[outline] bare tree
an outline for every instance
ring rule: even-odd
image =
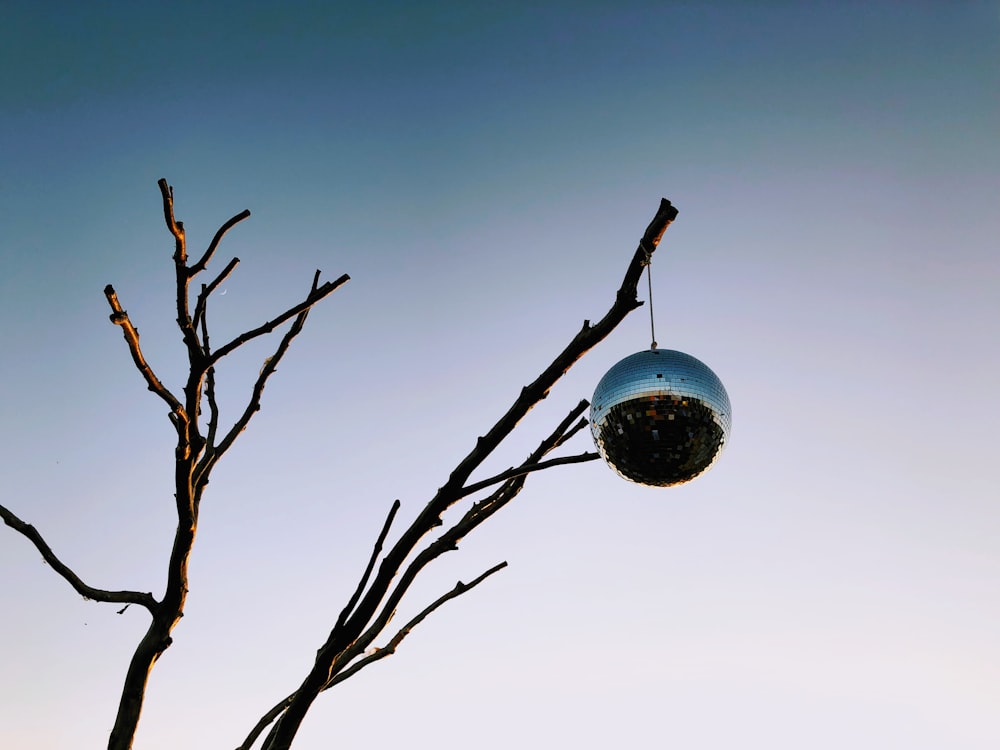
[[[160,179],[164,220],[174,239],[177,321],[188,354],[189,372],[182,391],[176,395],[162,383],[144,357],[137,330],[110,284],[103,290],[111,309],[110,322],[120,326],[132,359],[150,391],[166,403],[177,438],[174,461],[177,526],[169,559],[165,592],[158,598],[149,592],[105,590],[88,585],[59,558],[36,529],[0,504],[3,522],[30,540],[51,567],[87,600],[144,607],[152,618],[129,663],[108,750],[126,750],[132,747],[152,666],[172,642],[171,632],[183,614],[188,587],[188,563],[196,536],[200,504],[214,467],[259,410],[264,387],[304,325],[310,309],[350,279],[346,274],[322,284],[317,270],[305,298],[273,318],[214,348],[209,339],[208,299],[240,262],[235,257],[192,297],[191,282],[207,268],[226,232],[251,214],[248,210],[235,215],[221,226],[202,255],[190,263],[183,223],[175,219],[172,187]],[[677,212],[668,200],[663,200],[638,245],[609,311],[594,325],[588,321],[534,381],[524,387],[510,408],[478,440],[406,530],[384,551],[400,501],[393,502],[361,578],[300,685],[265,712],[237,750],[249,750],[263,737],[263,750],[289,749],[304,718],[319,694],[394,652],[410,631],[431,613],[507,565],[499,563],[467,583],[461,582],[424,608],[377,647],[372,644],[385,635],[396,609],[420,572],[518,495],[530,473],[561,465],[595,460],[599,455],[593,451],[551,458],[549,454],[586,426],[587,401],[581,401],[520,465],[480,481],[469,481],[473,474],[576,361],[603,339],[640,303],[636,289],[642,271]],[[228,428],[220,425],[220,410],[216,399],[215,368],[219,361],[247,343],[286,326],[279,342],[258,374],[244,408]],[[443,514],[464,500],[469,504],[464,513],[445,527]]]

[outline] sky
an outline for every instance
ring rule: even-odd
[[[679,488],[653,489],[625,482],[599,461],[533,475],[519,498],[426,572],[396,621],[504,559],[510,567],[432,615],[389,657],[320,697],[294,747],[540,748],[675,747],[691,750],[888,748],[987,750],[1000,744],[1000,507],[995,478],[1000,397],[1000,213],[1000,5],[991,1],[538,2],[6,3],[0,28],[0,173],[2,498],[91,586],[161,592],[172,533],[172,430],[162,403],[144,389],[101,292],[111,282],[141,334],[146,357],[169,387],[179,388],[186,360],[172,312],[172,241],[163,224],[157,178],[169,180],[194,253],[226,219],[247,207],[253,215],[227,235],[213,268],[238,255],[242,262],[211,307],[215,341],[256,326],[303,297],[315,271],[353,279],[317,308],[265,392],[262,410],[216,471],[203,503],[185,616],[152,674],[136,748],[235,748],[267,708],[297,686],[354,586],[393,499],[411,519],[480,436],[587,320],[603,316],[661,196],[680,209],[652,265],[658,343],[702,359],[724,382],[733,405],[733,437],[707,475]],[[0,543],[4,604],[0,627],[0,745],[28,750],[105,746],[128,659],[148,622],[142,610],[83,601],[22,536],[3,528]],[[478,477],[520,462],[617,360],[650,346],[644,307],[567,374]],[[260,345],[219,368],[224,413],[239,409],[269,347]],[[564,452],[593,449],[586,430]]]

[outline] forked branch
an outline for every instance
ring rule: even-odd
[[[366,651],[364,658],[350,664],[348,668],[333,677],[324,690],[344,681],[368,665],[395,653],[396,649],[410,632],[429,615],[447,602],[469,591],[490,576],[506,567],[508,563],[504,561],[492,567],[468,583],[458,581],[452,589],[431,603],[412,618],[382,647],[374,647]]]
[[[577,360],[609,334],[633,310],[641,305],[637,298],[637,286],[643,269],[656,249],[665,230],[678,214],[669,201],[663,200],[639,243],[610,309],[595,326],[587,321],[566,347],[536,379],[524,388],[508,410],[457,465],[447,480],[383,558],[376,575],[349,617],[341,617],[318,652],[313,668],[296,691],[280,704],[285,706],[273,716],[280,716],[264,743],[265,750],[288,750],[306,713],[319,693],[334,682],[337,676],[386,626],[400,600],[418,573],[433,559],[456,546],[462,537],[483,522],[520,492],[529,473],[562,464],[593,460],[598,456],[591,453],[543,462],[542,457],[564,441],[572,423],[586,407],[585,401],[578,408],[579,412],[567,418],[525,463],[486,480],[468,486],[469,477],[493,452],[532,408],[545,397],[553,386]],[[500,487],[489,497],[473,505],[460,520],[418,553],[406,564],[424,536],[442,524],[442,515],[455,503],[471,493],[499,483]]]
[[[121,701],[109,742],[109,750],[128,750],[132,744],[144,699],[148,675],[154,663],[172,642],[171,632],[183,614],[188,588],[188,564],[196,534],[200,503],[212,469],[259,409],[264,386],[302,327],[309,310],[350,278],[345,275],[334,282],[320,284],[317,270],[306,299],[260,327],[247,331],[213,354],[210,346],[207,312],[208,299],[240,261],[234,257],[209,284],[201,286],[193,318],[189,314],[190,307],[189,288],[191,279],[207,267],[227,231],[250,215],[248,210],[235,215],[222,225],[199,260],[189,267],[184,226],[174,216],[173,191],[164,179],[159,181],[166,226],[175,239],[174,263],[175,267],[177,323],[186,346],[190,368],[183,392],[183,401],[174,396],[159,380],[144,359],[139,343],[138,333],[110,285],[104,290],[112,311],[111,320],[121,326],[134,361],[149,388],[169,404],[178,439],[175,460],[175,502],[177,524],[167,569],[167,586],[161,601],[150,608],[155,617],[135,651],[126,674]],[[220,442],[216,444],[220,414],[215,392],[215,366],[219,360],[247,341],[270,332],[290,320],[294,320],[255,381],[246,408]],[[208,403],[208,436],[203,436],[200,421],[204,401]],[[137,595],[123,598],[121,592],[111,592],[113,601],[147,603]]]
[[[437,599],[412,618],[382,647],[374,647],[366,652],[363,658],[354,662],[342,672],[336,674],[322,690],[324,691],[344,681],[365,667],[388,656],[393,655],[402,642],[410,632],[428,616],[444,604],[477,586],[487,578],[507,566],[505,561],[494,566],[468,583],[458,581],[452,589]],[[275,722],[295,698],[293,693],[276,704],[266,713],[261,718],[241,744],[236,750],[249,750],[268,726]],[[273,732],[265,743],[265,748],[273,737]]]
[[[320,271],[316,270],[310,290],[304,301],[290,308],[271,322],[238,337],[221,349],[213,353],[207,348],[207,332],[203,334],[207,357],[210,362],[206,392],[210,409],[209,437],[204,456],[199,463],[195,475],[196,482],[200,487],[215,464],[247,427],[251,419],[261,409],[261,398],[268,379],[272,376],[289,348],[292,341],[302,330],[310,309],[350,279],[346,273],[333,282],[319,284]],[[214,384],[214,363],[239,346],[255,337],[269,332],[294,315],[294,320],[282,337],[274,353],[266,359],[253,385],[250,397],[242,413],[218,444],[214,443],[218,422],[218,408],[215,401]]]
[[[350,279],[349,275],[345,274],[334,281],[318,285],[314,282],[313,287],[306,299],[294,306],[275,318],[257,327],[238,336],[211,355],[211,362],[215,363],[240,346],[262,335],[273,332],[276,328],[296,316],[306,312],[318,302],[330,294]]]

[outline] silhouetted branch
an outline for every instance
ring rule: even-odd
[[[243,412],[223,438],[217,445],[209,444],[204,457],[197,469],[196,482],[200,484],[211,468],[231,446],[239,435],[245,430],[252,418],[261,408],[260,401],[267,381],[274,372],[295,337],[301,332],[311,307],[328,295],[350,278],[345,274],[335,282],[318,285],[319,271],[316,271],[309,295],[305,301],[292,308],[298,312],[292,324],[283,336],[273,355],[265,360],[252,389],[251,396]],[[234,340],[243,343],[260,334],[268,332],[262,329],[268,326],[272,329],[281,323],[269,324]],[[213,363],[237,347],[230,344],[209,356],[209,361]],[[279,319],[287,320],[287,316],[283,314]]]
[[[445,552],[457,549],[458,542],[516,496],[524,486],[525,474],[539,466],[540,459],[587,424],[582,420],[574,423],[589,404],[584,400],[577,405],[540,444],[523,465],[505,480],[494,478],[482,485],[461,494],[465,495],[501,481],[506,483],[488,498],[473,505],[459,521],[421,551],[405,568],[387,595],[378,612],[360,635],[339,651],[326,647],[319,650],[312,674],[326,674],[325,682],[316,688],[309,676],[297,691],[285,699],[268,713],[275,718],[305,699],[310,703],[322,691],[346,678],[340,670],[348,670],[352,674],[368,663],[391,653],[370,655],[355,668],[351,663],[376,640],[391,621],[398,605],[415,579],[426,566]],[[461,585],[427,608],[396,635],[400,640],[428,613],[445,601],[468,590]],[[288,717],[282,717],[269,734],[264,747],[270,749],[283,747],[279,742],[285,741],[282,726]],[[336,639],[338,630],[344,630],[343,616],[331,633],[327,646]],[[557,462],[567,463],[593,459],[571,456]],[[502,568],[503,564],[485,573],[475,583]]]
[[[350,279],[350,275],[344,274],[333,282],[327,282],[313,289],[304,301],[290,308],[276,318],[240,335],[212,354],[211,359],[213,363],[217,362],[232,351],[253,339],[270,332],[292,318],[308,310],[318,302],[330,294]]]
[[[245,210],[220,226],[204,255],[192,266],[188,267],[184,225],[174,218],[173,189],[163,180],[159,180],[166,226],[175,239],[175,271],[177,322],[187,350],[189,365],[183,404],[162,385],[144,359],[139,344],[138,333],[110,285],[104,290],[112,309],[111,321],[121,326],[135,362],[150,388],[169,404],[178,439],[175,455],[175,504],[178,520],[167,568],[167,583],[163,599],[155,607],[153,620],[132,656],[125,678],[119,708],[109,741],[109,750],[130,750],[145,696],[149,673],[154,663],[172,642],[171,632],[183,614],[188,588],[188,564],[195,537],[200,501],[211,470],[259,408],[264,385],[287,350],[291,341],[301,330],[309,309],[349,279],[346,274],[336,281],[320,285],[317,271],[306,299],[265,325],[241,335],[213,354],[210,347],[207,314],[207,299],[240,262],[234,257],[210,284],[201,286],[193,320],[189,313],[189,279],[205,269],[228,230],[251,214]],[[215,388],[215,363],[237,347],[293,318],[293,323],[280,341],[276,352],[264,365],[254,385],[247,408],[219,444],[215,444],[220,417]],[[207,440],[198,430],[203,399],[207,400],[209,411]],[[120,599],[127,604],[135,599]]]
[[[211,294],[232,272],[239,263],[239,258],[234,257],[209,285],[203,285],[198,297],[192,322],[193,328],[198,328],[201,319],[205,314],[208,298]],[[207,354],[207,342],[202,341],[206,347]]]
[[[126,311],[122,309],[113,286],[109,284],[104,288],[104,293],[113,312],[110,316],[111,322],[121,327],[125,339],[134,362],[147,383],[149,390],[155,393],[169,405],[172,413],[178,419],[186,419],[184,408],[176,397],[163,385],[145,359],[140,347],[138,331],[132,323]]]
[[[344,662],[351,664],[343,671],[335,674],[321,691],[327,690],[343,682],[370,664],[393,654],[410,632],[428,616],[447,602],[467,592],[498,571],[506,567],[508,563],[504,561],[494,566],[467,584],[459,580],[453,588],[430,604],[410,620],[382,647],[374,649],[360,660],[349,663],[367,648],[367,643],[364,648],[356,646],[343,654]],[[240,746],[235,750],[249,750],[266,728],[272,724],[292,702],[294,693],[279,702],[263,715]]]
[[[81,596],[91,600],[110,603],[138,604],[154,614],[157,603],[152,594],[133,591],[111,591],[94,588],[83,582],[74,571],[73,571],[58,558],[37,530],[30,524],[23,521],[7,508],[0,504],[0,514],[7,525],[31,541],[51,568],[69,583]]]
[[[456,550],[460,541],[513,499],[523,488],[526,478],[524,469],[537,465],[541,458],[562,443],[567,434],[575,433],[579,428],[579,423],[572,428],[568,427],[588,404],[583,400],[532,453],[521,468],[504,481],[503,485],[488,497],[473,504],[459,520],[421,551],[407,566],[388,595],[378,614],[364,633],[347,648],[335,656],[330,668],[331,680],[360,653],[364,652],[373,641],[379,637],[394,615],[397,607],[413,582],[428,564],[446,552]],[[580,457],[573,456],[563,463],[580,461]],[[497,481],[487,480],[492,485]]]
[[[525,472],[510,478],[485,502],[478,503],[456,524],[420,552],[400,575],[400,571],[423,537],[442,522],[442,514],[466,494],[463,489],[470,476],[513,430],[523,417],[540,401],[545,398],[552,387],[577,360],[614,330],[627,314],[641,305],[637,298],[637,285],[643,269],[656,249],[665,230],[678,213],[664,198],[641,239],[610,309],[595,326],[587,321],[566,347],[534,381],[524,388],[508,410],[476,444],[472,450],[456,467],[445,484],[426,505],[385,556],[373,581],[351,616],[339,627],[333,628],[326,642],[319,650],[312,669],[294,694],[265,742],[266,750],[288,750],[307,712],[318,695],[330,681],[339,657],[383,627],[415,576],[433,559],[445,551],[456,548],[458,540],[518,494],[526,478]],[[538,465],[541,457],[561,441],[565,428],[555,433],[534,453],[524,466]]]
[[[250,210],[245,210],[240,213],[232,217],[223,224],[217,231],[205,253],[195,264],[189,267],[187,271],[189,278],[193,277],[204,269],[214,254],[222,238],[230,228],[251,215]],[[230,266],[236,265],[231,261]],[[237,264],[239,259],[234,259]]]
[[[677,211],[666,199],[662,199],[656,214],[647,228],[629,265],[612,307],[598,323],[592,326],[587,320],[580,331],[546,369],[530,384],[526,386],[507,412],[500,418],[489,432],[477,442],[476,446],[456,468],[449,479],[447,490],[462,486],[471,474],[513,429],[516,425],[537,403],[545,398],[552,387],[576,361],[603,339],[633,310],[642,304],[637,298],[637,285],[643,269],[656,249],[665,230],[677,215]],[[436,514],[437,507],[430,510]]]
[[[162,178],[157,183],[161,193],[164,216],[167,227],[179,245],[175,251],[175,261],[186,262],[186,252],[184,234],[183,223],[175,220],[173,208],[173,188],[169,186],[166,180]]]
[[[534,464],[523,464],[517,467],[513,467],[493,477],[467,486],[458,493],[459,498],[465,497],[493,485],[510,479],[557,466],[591,461],[600,458],[600,454],[595,452],[584,452],[584,453],[556,458]]]
[[[263,732],[269,726],[281,715],[291,702],[295,694],[291,694],[279,702],[263,715],[244,740],[244,742],[235,749],[237,750],[249,750]],[[263,747],[267,746],[266,740]]]
[[[219,407],[216,399],[215,382],[215,366],[209,366],[205,373],[204,395],[209,407],[209,415],[207,431],[205,442],[209,449],[215,444],[219,419]],[[211,351],[207,320],[207,308],[202,307],[200,318],[203,347],[207,356]],[[207,298],[203,287],[202,295]]]
[[[476,503],[461,518],[416,556],[400,575],[397,583],[389,590],[380,614],[359,641],[365,643],[374,640],[388,622],[392,613],[422,569],[429,563],[445,552],[455,550],[461,540],[519,493],[533,467],[539,467],[542,458],[562,443],[567,434],[576,433],[581,425],[569,427],[589,404],[584,400],[579,403],[536,448],[521,466],[509,471],[510,476],[503,479],[493,478],[475,489],[466,488],[458,492],[454,502],[476,491],[503,481],[504,485],[487,498]],[[550,466],[593,460],[597,455],[583,454],[579,456],[571,456],[546,462]]]
[[[398,646],[412,630],[429,615],[449,600],[453,599],[470,590],[487,578],[507,566],[505,561],[496,565],[468,583],[458,581],[453,589],[443,595],[426,607],[403,626],[390,640],[384,647],[376,648],[373,653],[366,654],[364,658],[351,664],[348,668],[334,676],[324,689],[325,690],[344,681],[371,663],[393,654]]]
[[[350,614],[363,592],[369,580],[393,521],[401,505],[397,498],[393,503],[382,529],[377,539],[368,563],[359,583],[347,604],[343,609],[334,627],[340,627]]]
[[[582,400],[563,420],[525,463],[517,467],[513,467],[493,477],[468,485],[456,493],[456,500],[465,497],[495,484],[517,477],[556,466],[591,461],[600,457],[598,453],[590,452],[548,460],[543,462],[538,461],[541,457],[564,443],[587,425],[587,419],[581,418],[571,427],[572,422],[590,405],[588,401]]]
[[[161,194],[164,216],[167,227],[175,239],[175,251],[173,257],[175,268],[175,292],[177,316],[176,321],[181,331],[193,368],[201,354],[200,345],[189,312],[188,284],[190,277],[188,273],[186,239],[183,223],[175,219],[173,201],[173,188],[169,186],[165,179],[159,179],[158,184]],[[195,396],[190,387],[186,389],[188,410],[192,418],[196,418],[196,403],[191,403]],[[200,374],[193,371],[187,385],[192,385]]]

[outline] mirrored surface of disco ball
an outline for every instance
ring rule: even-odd
[[[648,486],[670,486],[690,481],[705,471],[716,461],[729,437],[731,425],[731,409],[728,395],[718,377],[701,361],[683,352],[653,348],[628,356],[612,367],[599,382],[591,403],[591,430],[598,449],[607,463],[623,478]]]

